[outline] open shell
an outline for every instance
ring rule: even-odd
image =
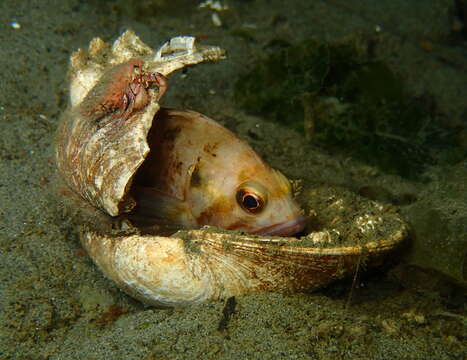
[[[109,68],[136,57],[145,60],[145,70],[166,75],[185,66],[224,58],[224,52],[216,47],[197,48],[192,37],[176,37],[155,52],[141,41],[133,32],[127,31],[110,46],[99,39],[92,40],[87,51],[80,50],[72,54],[70,76],[70,106],[63,116],[59,127],[56,148],[57,163],[60,175],[69,188],[84,201],[76,206],[88,209],[83,223],[81,241],[91,257],[107,276],[115,281],[121,289],[147,303],[161,305],[183,305],[224,298],[252,291],[305,291],[321,287],[356,270],[362,260],[367,265],[378,263],[387,252],[395,248],[406,237],[407,227],[397,214],[373,202],[351,211],[349,206],[342,217],[321,219],[321,229],[301,239],[241,235],[230,232],[218,232],[208,229],[181,231],[168,238],[157,234],[143,234],[141,230],[126,226],[126,215],[136,205],[130,194],[132,179],[150,151],[146,138],[159,105],[157,101],[157,90],[149,90],[150,101],[144,109],[136,112],[125,121],[105,121],[99,124],[79,110],[86,96]],[[355,203],[355,195],[343,191],[332,204]],[[328,196],[325,189],[314,198]],[[115,230],[115,217],[119,220],[119,228]]]

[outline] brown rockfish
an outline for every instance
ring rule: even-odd
[[[235,229],[254,234],[289,236],[301,231],[304,226],[304,218],[301,210],[292,197],[291,185],[284,175],[268,166],[253,150],[250,146],[218,123],[197,112],[166,109],[160,109],[155,118],[148,139],[151,150],[148,158],[139,170],[133,184],[133,195],[137,201],[136,217],[146,224],[162,224],[174,228],[197,228],[204,225],[210,225],[228,229]]]

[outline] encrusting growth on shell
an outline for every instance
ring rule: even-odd
[[[70,70],[70,105],[61,118],[56,142],[56,158],[60,177],[78,198],[83,215],[80,240],[90,256],[103,272],[124,291],[149,304],[169,306],[185,305],[224,298],[252,291],[277,291],[288,292],[312,290],[325,285],[354,271],[362,258],[368,266],[380,262],[387,252],[397,247],[406,236],[407,228],[397,213],[369,206],[367,210],[348,212],[349,217],[360,220],[348,221],[349,236],[358,239],[357,243],[334,242],[332,235],[334,224],[324,223],[320,231],[313,232],[300,239],[265,236],[242,235],[232,232],[220,232],[207,229],[180,231],[168,237],[157,232],[157,226],[150,231],[135,227],[129,216],[137,204],[131,193],[136,173],[154,149],[150,148],[147,139],[159,107],[161,83],[148,81],[156,78],[145,74],[160,74],[166,76],[176,70],[206,61],[218,61],[225,57],[224,51],[217,47],[197,47],[193,37],[175,37],[155,52],[140,40],[132,31],[126,31],[111,45],[97,38],[92,40],[88,50],[79,50],[72,54]],[[372,216],[365,217],[365,211]]]

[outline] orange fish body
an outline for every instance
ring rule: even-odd
[[[303,230],[304,222],[301,209],[293,199],[289,181],[279,172],[269,167],[252,149],[247,143],[241,140],[228,130],[213,120],[193,111],[165,109],[159,109],[147,139],[151,149],[148,158],[138,172],[134,182],[134,196],[137,202],[136,213],[150,223],[159,223],[171,224],[179,228],[195,228],[205,225],[217,226],[226,229],[235,229],[250,233],[287,236]]]

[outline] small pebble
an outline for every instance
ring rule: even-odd
[[[214,26],[219,27],[223,26],[222,25],[222,22],[218,14],[216,13],[212,13],[211,18],[214,25]]]

